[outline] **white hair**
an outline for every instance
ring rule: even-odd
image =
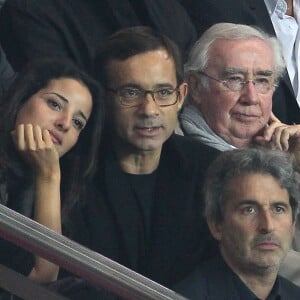
[[[279,42],[276,37],[271,36],[259,29],[248,25],[228,23],[217,23],[206,30],[203,34],[197,41],[192,48],[189,55],[188,60],[185,65],[185,75],[193,74],[198,71],[203,71],[206,69],[210,55],[210,50],[214,42],[219,39],[242,40],[252,38],[257,38],[266,42],[273,52],[275,65],[274,74],[275,82],[277,82],[283,75],[285,71],[285,62],[283,57],[281,44]],[[200,82],[203,87],[207,87],[207,81],[205,77],[201,75]]]

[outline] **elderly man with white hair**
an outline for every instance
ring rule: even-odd
[[[277,39],[253,27],[245,25],[228,23],[218,23],[209,28],[200,38],[192,49],[185,67],[186,79],[189,85],[189,96],[188,103],[179,116],[181,129],[185,135],[193,137],[203,143],[221,151],[231,150],[237,148],[247,148],[257,144],[290,152],[295,162],[295,167],[300,169],[300,125],[287,125],[280,122],[272,113],[272,97],[279,79],[283,76],[285,65],[280,45]],[[288,272],[288,276],[300,285],[300,274],[294,279],[294,272],[299,273],[298,267],[290,274],[295,264],[289,264],[287,259],[288,268],[283,267]]]

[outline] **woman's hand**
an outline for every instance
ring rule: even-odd
[[[60,174],[59,160],[59,156],[54,144],[49,133],[47,129],[41,129],[41,127],[37,125],[27,124],[20,124],[12,133],[13,138],[17,148],[20,152],[22,156],[33,168],[36,172],[38,176],[47,177]]]

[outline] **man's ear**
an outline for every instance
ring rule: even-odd
[[[190,97],[192,98],[192,101],[198,104],[201,104],[202,100],[203,92],[199,87],[199,82],[196,76],[192,74],[191,74],[187,76],[187,80],[188,84]]]
[[[179,87],[179,92],[178,101],[177,103],[178,111],[181,109],[188,91],[188,86],[186,82],[183,82]]]
[[[223,238],[222,237],[221,223],[217,223],[216,221],[209,219],[207,219],[207,223],[211,233],[214,238],[219,241]]]

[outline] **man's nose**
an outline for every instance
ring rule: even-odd
[[[258,94],[256,90],[255,84],[252,79],[245,82],[245,83],[241,90],[241,94],[240,98],[243,103],[250,105],[254,105],[258,103]]]
[[[143,101],[139,107],[139,111],[145,115],[150,116],[158,115],[160,107],[159,106],[156,102],[152,93],[149,92],[145,94]]]
[[[262,210],[259,215],[259,231],[262,233],[269,233],[273,231],[274,229],[274,222],[272,212],[271,212],[268,210]]]

